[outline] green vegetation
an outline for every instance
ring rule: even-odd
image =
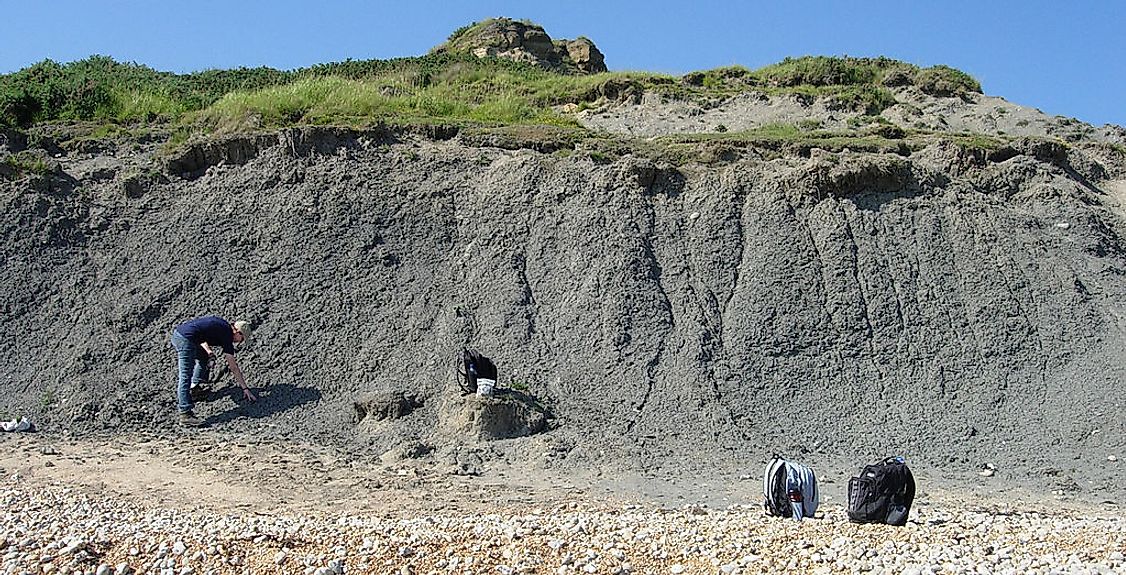
[[[49,390],[46,390],[41,393],[40,400],[40,407],[43,411],[49,409],[55,405],[56,401],[53,391]]]
[[[18,153],[4,156],[0,163],[0,176],[20,177],[26,175],[42,175],[48,173],[51,169],[50,164],[40,151],[23,151]]]
[[[793,87],[806,85],[820,87],[824,86],[874,84],[881,76],[882,61],[864,59],[819,57],[786,58],[782,62],[765,67],[754,75],[756,79],[773,87]]]
[[[0,78],[0,126],[27,127],[41,122],[90,121],[109,123],[163,122],[204,131],[306,124],[373,124],[381,122],[410,125],[420,123],[510,125],[525,124],[574,125],[574,121],[555,112],[551,106],[598,98],[610,81],[631,83],[634,74],[571,76],[548,72],[529,65],[498,59],[480,59],[464,54],[435,54],[422,57],[392,60],[348,61],[286,72],[266,68],[211,71],[182,75],[158,72],[135,64],[122,64],[100,56],[64,65],[49,60]]]
[[[968,93],[981,93],[981,86],[975,79],[961,71],[941,65],[929,68],[918,70],[915,77],[915,85],[926,93],[937,96],[956,96]]]
[[[896,127],[894,131],[887,131],[888,126],[878,121],[854,131],[835,131],[812,128],[809,123],[787,124],[771,124],[751,131],[670,136],[659,140],[662,149],[647,150],[639,149],[634,152],[663,159],[677,164],[694,161],[705,163],[724,163],[738,158],[744,149],[752,149],[772,155],[801,154],[815,148],[835,153],[847,149],[857,152],[894,153],[904,155],[926,146],[932,134],[921,132],[908,134]],[[984,145],[984,140],[959,140],[959,145]]]
[[[980,84],[967,74],[945,66],[923,68],[886,58],[864,58],[809,56],[799,58],[788,58],[778,63],[753,71],[740,66],[726,67],[686,74],[683,79],[686,84],[699,87],[722,94],[730,94],[755,89],[774,94],[783,93],[794,93],[827,98],[841,107],[870,114],[877,114],[896,102],[888,87],[914,85],[924,92],[936,96],[953,96],[981,92]]]
[[[495,126],[532,125],[576,127],[575,119],[556,112],[551,106],[574,100],[574,95],[596,90],[600,80],[595,77],[568,76],[553,74],[533,68],[513,69],[506,65],[490,66],[503,61],[496,60],[480,65],[462,61],[453,63],[434,74],[423,70],[425,58],[388,72],[355,79],[334,75],[306,74],[290,83],[255,91],[230,92],[208,108],[184,118],[207,131],[226,131],[260,127],[274,128],[294,124],[339,124],[356,126],[383,123],[406,125],[435,123]]]
[[[1006,140],[996,137],[980,134],[972,134],[966,133],[949,135],[949,138],[956,143],[965,148],[973,150],[981,150],[987,152],[993,152],[998,150],[1004,146],[1007,142]]]
[[[544,70],[528,64],[445,50],[419,57],[330,63],[291,71],[257,67],[174,74],[98,56],[66,64],[46,60],[12,74],[0,75],[0,127],[26,128],[44,122],[80,122],[90,124],[83,137],[95,138],[145,132],[157,124],[171,131],[174,145],[196,135],[270,129],[296,125],[395,126],[449,126],[491,145],[514,146],[529,145],[551,153],[597,137],[582,129],[571,114],[605,101],[636,99],[648,91],[705,104],[744,91],[825,99],[830,106],[865,114],[850,125],[851,133],[825,133],[815,121],[791,126],[770,126],[751,132],[732,133],[727,126],[714,126],[718,134],[669,140],[678,144],[720,142],[724,145],[815,145],[864,149],[900,146],[907,133],[878,118],[879,113],[896,102],[889,87],[911,85],[929,93],[947,95],[980,92],[980,85],[966,74],[943,65],[924,69],[885,58],[809,57],[790,59],[754,71],[737,65],[680,76],[634,72],[572,75]],[[617,147],[600,142],[584,151],[599,161],[618,155]],[[480,27],[476,23],[454,32],[450,43]],[[36,166],[20,164],[8,170],[35,171]]]
[[[188,110],[203,109],[230,91],[254,89],[283,83],[287,74],[266,68],[208,71],[190,75],[178,75],[156,71],[141,65],[119,63],[105,56],[94,56],[86,59],[63,65],[48,59],[9,75],[0,75],[0,126],[26,127],[39,122],[94,120],[107,122],[177,120]]]

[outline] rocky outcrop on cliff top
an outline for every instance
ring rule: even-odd
[[[517,21],[506,18],[496,18],[471,25],[454,33],[447,42],[435,48],[434,52],[468,52],[480,57],[495,57],[528,63],[559,72],[591,74],[607,71],[603,55],[590,39],[582,37],[572,40],[553,40],[541,26],[525,21]]]

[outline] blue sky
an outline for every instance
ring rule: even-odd
[[[422,55],[462,25],[498,16],[530,20],[543,26],[554,39],[587,36],[599,47],[612,71],[634,70],[676,74],[738,64],[754,69],[794,55],[885,56],[923,66],[943,64],[963,70],[980,80],[986,93],[1054,115],[1074,117],[1096,125],[1110,123],[1126,126],[1126,0],[1043,0],[853,1],[775,0],[770,2],[698,0],[599,1],[571,0],[567,2],[438,0],[361,1],[207,0],[180,2],[149,0],[0,0],[0,73],[9,73],[46,58],[67,62],[98,54],[147,65],[158,70],[186,73],[205,69],[264,66],[289,69],[348,59],[387,58]]]

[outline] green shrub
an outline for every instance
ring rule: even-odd
[[[865,84],[873,82],[880,75],[876,65],[866,60],[850,58],[840,58],[820,56],[807,56],[799,58],[786,58],[780,63],[765,67],[755,72],[767,85],[779,87],[792,87],[804,85],[819,87],[824,86]]]
[[[0,122],[9,126],[27,126],[35,122],[60,117],[66,97],[66,91],[63,81],[63,69],[61,65],[51,60],[45,60],[21,71],[0,78]]]
[[[119,121],[139,120],[145,122],[160,121],[170,121],[180,117],[186,111],[184,104],[176,99],[170,94],[161,90],[144,91],[136,89],[118,89],[113,92],[113,99],[117,102],[115,118]]]
[[[6,169],[0,170],[0,173],[7,173],[13,176],[18,177],[25,175],[42,175],[51,171],[50,165],[40,151],[25,150],[18,153],[5,156],[3,162]]]
[[[844,86],[864,86],[871,95],[882,91],[882,86],[893,87],[913,84],[928,94],[940,96],[960,95],[971,92],[981,93],[981,86],[976,80],[964,72],[942,65],[921,69],[913,65],[883,57],[869,58],[808,56],[799,58],[786,58],[782,62],[762,68],[752,73],[763,85],[782,88]],[[874,100],[878,107],[881,97]]]
[[[1005,140],[987,135],[981,134],[954,134],[947,136],[954,142],[968,149],[982,150],[988,152],[993,152],[998,150],[1005,145]]]
[[[822,128],[823,124],[822,120],[812,119],[807,119],[803,120],[800,120],[796,125],[799,130],[808,132],[816,130]],[[852,118],[850,118],[851,123]]]
[[[902,63],[889,66],[884,71],[880,83],[885,86],[894,87],[912,85],[914,82],[914,77],[917,71],[917,67],[907,64]]]
[[[156,71],[142,65],[121,63],[103,55],[65,64],[45,60],[12,74],[0,75],[0,125],[24,128],[35,123],[62,120],[127,120],[150,121],[158,119],[176,119],[187,111],[203,109],[232,90],[249,90],[275,85],[292,80],[295,74],[264,68],[208,71],[187,75],[179,75]]]
[[[689,73],[682,77],[682,82],[691,85],[699,86],[713,90],[721,90],[727,88],[740,88],[752,84],[757,81],[749,70],[742,66],[730,66],[699,72]]]
[[[829,94],[830,101],[843,108],[861,112],[867,115],[876,115],[896,103],[895,97],[883,87],[873,84],[847,86],[834,93]]]
[[[964,72],[943,65],[939,65],[917,71],[913,83],[925,93],[939,97],[957,96],[969,93],[982,93],[981,85],[973,78]]]

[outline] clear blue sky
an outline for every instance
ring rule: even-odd
[[[143,0],[0,0],[0,73],[9,73],[46,58],[68,63],[97,53],[167,71],[186,73],[207,69],[264,66],[288,70],[326,62],[423,55],[460,26],[497,16],[530,20],[543,26],[554,39],[587,36],[600,48],[611,71],[635,70],[676,74],[737,64],[753,69],[793,56],[813,55],[886,56],[921,66],[944,64],[963,70],[980,80],[986,93],[1051,114],[1074,117],[1096,125],[1111,123],[1126,126],[1126,0],[966,0],[830,1],[796,0],[745,1],[691,0],[603,1],[573,0],[561,2],[466,0],[327,0],[298,2],[291,0],[195,0],[191,2]]]

